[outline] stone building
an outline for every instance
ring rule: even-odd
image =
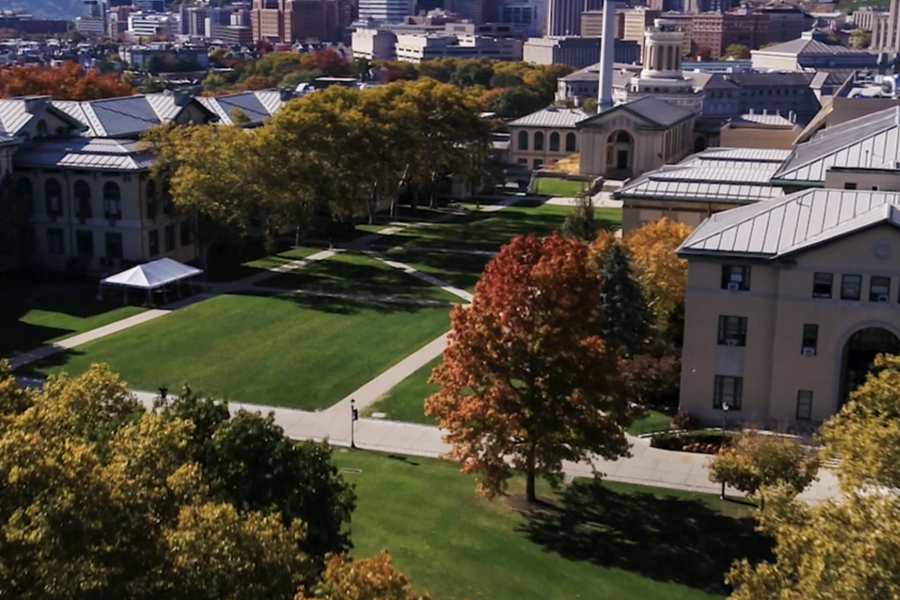
[[[513,121],[509,123],[510,135],[510,144],[509,149],[510,163],[522,165],[534,170],[555,164],[559,160],[580,151],[577,123],[591,116],[580,109],[572,109],[552,106]]]

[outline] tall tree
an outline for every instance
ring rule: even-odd
[[[586,245],[555,234],[540,241],[533,235],[516,237],[492,259],[476,287],[475,298],[470,308],[457,307],[451,314],[452,330],[442,361],[431,376],[442,389],[426,401],[426,413],[438,418],[452,449],[449,455],[461,461],[463,471],[479,473],[478,489],[489,497],[504,493],[514,468],[525,471],[527,500],[536,501],[535,482],[539,474],[555,484],[561,481],[563,460],[581,461],[593,453],[611,459],[628,454],[628,444],[623,429],[629,422],[628,405],[615,390],[616,360],[596,333],[600,279],[588,266]]]
[[[84,101],[132,95],[135,89],[123,81],[119,73],[102,74],[96,69],[86,70],[79,64],[68,61],[57,67],[27,66],[0,70],[0,96],[5,98],[32,95],[48,95],[57,100]]]
[[[643,351],[650,333],[650,329],[641,286],[633,277],[629,259],[619,244],[614,244],[604,262],[601,272],[601,287],[600,302],[601,320],[600,333],[608,346],[624,357],[632,357]]]

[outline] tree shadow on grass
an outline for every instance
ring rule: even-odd
[[[589,561],[599,565],[627,570],[655,580],[681,584],[712,593],[725,593],[724,576],[734,560],[746,557],[752,562],[770,558],[771,540],[755,531],[753,520],[748,517],[737,519],[720,514],[699,500],[687,500],[671,496],[660,497],[647,493],[619,493],[604,487],[601,482],[574,482],[558,499],[559,510],[530,512],[521,528],[535,542],[567,559]]]
[[[381,301],[364,299],[348,299],[337,297],[309,295],[300,293],[292,294],[287,290],[281,294],[277,294],[264,290],[245,289],[229,293],[235,295],[264,297],[292,303],[298,307],[315,311],[334,314],[349,315],[357,314],[366,311],[371,311],[379,313],[401,313],[415,314],[425,310],[432,310],[436,308],[445,308],[448,312],[453,308],[449,304],[445,307],[439,304],[431,305]]]

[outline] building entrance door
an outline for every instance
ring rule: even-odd
[[[876,327],[871,327],[857,331],[846,343],[843,356],[842,385],[838,409],[848,400],[850,394],[865,382],[867,376],[874,366],[875,357],[879,354],[900,354],[900,339],[888,330]]]

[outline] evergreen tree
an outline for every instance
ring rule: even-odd
[[[577,197],[575,206],[573,211],[568,214],[563,225],[563,234],[567,237],[581,240],[587,242],[593,241],[597,236],[598,231],[595,220],[593,202],[591,197],[585,193]]]
[[[648,315],[645,304],[641,287],[633,275],[628,257],[619,244],[613,244],[601,268],[601,337],[622,356],[630,357],[641,353],[650,332],[647,319]]]

